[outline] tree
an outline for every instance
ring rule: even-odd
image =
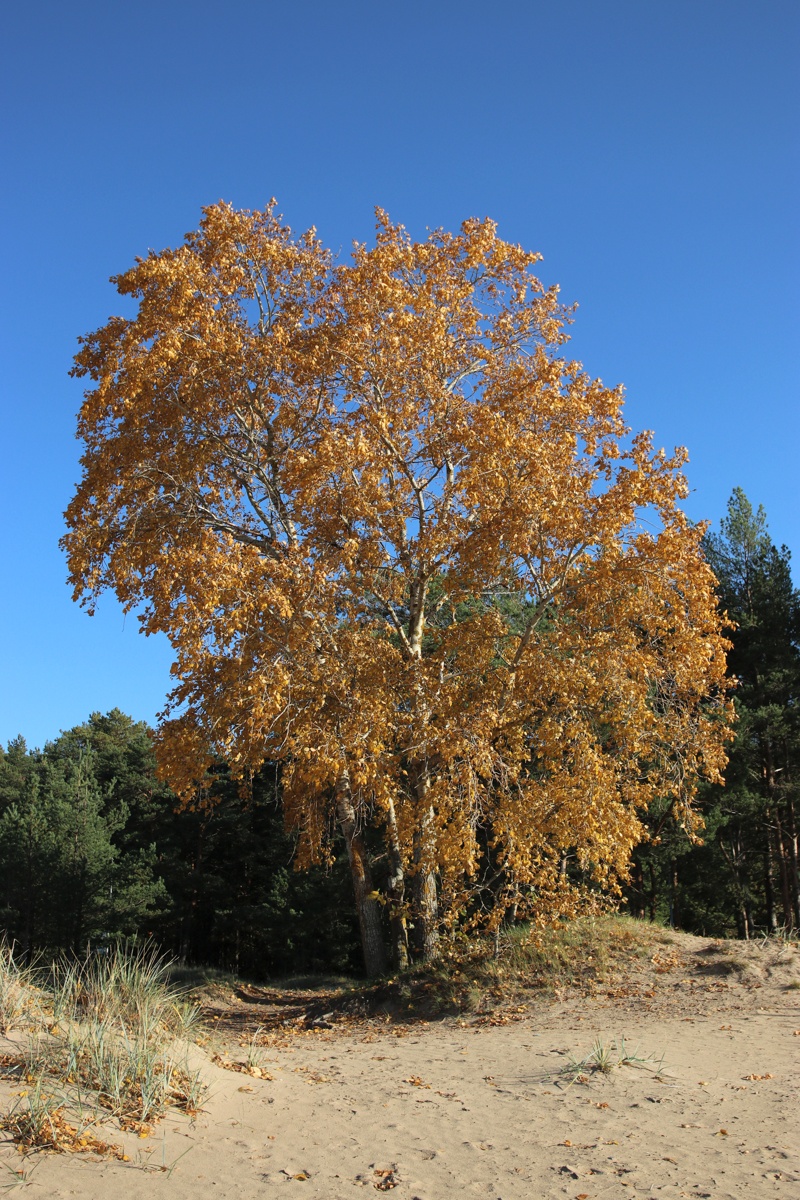
[[[88,939],[104,929],[108,919],[116,853],[111,838],[113,829],[104,818],[102,795],[97,783],[91,753],[82,751],[71,755],[60,754],[51,742],[44,752],[28,753],[22,738],[13,741],[0,764],[0,875],[4,878],[0,919],[11,938],[19,940],[26,954],[41,946],[82,949]]]
[[[116,708],[105,714],[93,712],[87,721],[63,733],[45,748],[46,757],[57,762],[85,761],[91,763],[93,776],[101,799],[100,815],[106,836],[113,846],[113,867],[107,879],[103,930],[106,935],[128,937],[149,929],[168,902],[156,845],[165,812],[170,813],[176,802],[172,792],[156,778],[151,732],[144,722],[137,722]]]
[[[149,632],[164,632],[174,648],[176,682],[160,730],[160,765],[177,791],[188,797],[216,757],[244,780],[266,759],[281,763],[286,820],[299,831],[301,862],[324,858],[332,808],[347,844],[368,972],[384,968],[382,903],[388,912],[395,961],[407,961],[407,916],[418,955],[433,955],[441,926],[463,918],[498,922],[507,910],[568,911],[580,890],[614,886],[642,829],[637,813],[656,795],[668,797],[689,825],[697,778],[719,779],[730,713],[724,694],[724,641],[698,531],[681,514],[683,450],[669,457],[622,422],[622,389],[608,389],[561,356],[569,313],[531,272],[538,256],[499,240],[492,221],[468,220],[456,236],[439,231],[417,244],[379,212],[375,247],[356,246],[351,264],[334,265],[312,231],[296,240],[273,212],[238,212],[223,203],[206,209],[199,229],[179,249],[151,254],[115,281],[139,308],[84,339],[74,371],[91,382],[79,420],[84,475],[67,513],[66,546],[75,593],[91,608],[109,587]],[[386,847],[383,886],[375,888],[366,844],[374,826]]]
[[[703,549],[717,577],[720,602],[732,621],[728,664],[737,716],[724,788],[712,783],[701,787],[697,804],[703,820],[702,843],[692,843],[672,818],[668,804],[657,801],[650,807],[646,821],[650,837],[635,850],[628,899],[633,913],[666,919],[691,931],[714,936],[749,937],[755,929],[770,932],[799,925],[796,814],[800,736],[797,701],[800,696],[800,594],[791,581],[789,550],[772,544],[763,507],[754,509],[742,489],[736,488],[718,532],[704,537]]]
[[[87,941],[126,938],[154,939],[166,953],[255,977],[304,971],[346,971],[358,966],[357,926],[346,900],[349,883],[346,858],[340,852],[329,868],[292,871],[293,839],[283,830],[278,769],[267,763],[245,788],[238,786],[223,763],[214,765],[205,801],[188,812],[181,809],[173,792],[156,777],[152,732],[116,708],[107,714],[96,713],[47,744],[44,751],[29,751],[21,737],[0,750],[0,931],[29,955],[41,949],[84,951]]]
[[[789,550],[784,546],[780,550],[770,541],[764,509],[754,510],[742,489],[736,488],[732,494],[720,534],[707,536],[704,548],[719,580],[720,602],[735,622],[729,666],[738,683],[735,698],[739,719],[736,740],[732,749],[727,794],[717,800],[722,812],[717,831],[718,844],[732,875],[738,902],[738,923],[741,936],[749,936],[756,907],[768,929],[800,927],[800,877],[798,866],[797,786],[800,755],[800,594],[792,583]]]
[[[41,795],[36,760],[28,751],[24,738],[20,736],[9,743],[5,753],[0,753],[0,924],[12,939],[20,942],[25,953],[29,954],[37,939],[40,912],[44,907],[41,894],[41,878],[50,878],[56,857],[52,841],[52,821],[48,821]]]

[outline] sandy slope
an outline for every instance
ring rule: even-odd
[[[463,1196],[499,1200],[530,1198],[706,1197],[725,1198],[800,1197],[800,987],[800,949],[722,944],[679,935],[624,986],[590,997],[530,1002],[528,1010],[402,1027],[378,1021],[275,1037],[263,1052],[263,1068],[272,1078],[256,1078],[206,1063],[211,1095],[199,1118],[168,1120],[147,1140],[125,1135],[129,1164],[46,1154],[23,1160],[9,1144],[0,1147],[0,1166],[25,1171],[19,1187],[33,1199],[79,1196],[91,1200],[281,1197],[337,1200],[389,1190],[397,1200],[442,1200]],[[625,1040],[648,1064],[618,1067],[608,1074],[585,1070],[585,1083],[564,1070],[571,1056],[585,1058],[596,1038]],[[242,1005],[238,1025],[256,1024],[267,1010]],[[1,1169],[0,1187],[15,1184],[10,1169]],[[228,1046],[232,1061],[243,1056],[235,1040]]]

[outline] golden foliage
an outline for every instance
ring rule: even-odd
[[[671,796],[691,831],[698,825],[691,806],[698,778],[719,779],[731,715],[724,679],[726,645],[698,530],[682,514],[684,450],[669,456],[623,424],[621,388],[607,388],[562,355],[570,314],[532,272],[537,256],[500,240],[491,221],[468,220],[455,235],[439,231],[417,243],[379,211],[375,246],[356,245],[350,263],[335,265],[312,231],[296,239],[273,211],[241,212],[218,203],[178,250],[152,253],[115,281],[120,292],[139,302],[135,318],[116,318],[83,340],[75,371],[91,383],[79,419],[84,475],[67,514],[66,546],[75,593],[91,606],[110,587],[149,633],[165,632],[174,648],[175,685],[158,735],[161,769],[183,797],[192,796],[214,757],[222,755],[243,778],[266,758],[282,761],[287,820],[301,833],[301,860],[324,856],[334,787],[348,776],[359,823],[373,822],[394,839],[407,877],[435,871],[445,918],[473,912],[476,879],[495,918],[510,904],[570,908],[577,866],[588,887],[613,887],[642,831],[637,812],[656,796]]]

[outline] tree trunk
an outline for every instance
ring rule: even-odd
[[[736,912],[737,932],[739,938],[743,940],[749,940],[752,924],[748,901],[746,888],[742,881],[740,866],[743,857],[741,843],[735,844],[732,837],[730,843],[730,849],[728,850],[723,839],[719,837],[718,844],[732,875],[737,902]]]
[[[789,890],[795,924],[795,928],[800,928],[800,870],[798,862],[798,831],[794,803],[791,795],[786,804],[787,828]]]
[[[739,935],[741,939],[750,941],[750,924],[748,910],[744,899],[740,899],[739,904],[739,911],[737,923],[739,927]]]
[[[388,885],[389,911],[393,965],[396,970],[405,970],[409,964],[408,932],[405,915],[405,883],[401,852],[394,805],[390,799],[387,815],[386,839],[389,867]]]
[[[631,865],[631,893],[630,905],[634,917],[644,920],[646,916],[645,897],[645,884],[642,866],[640,861],[634,859]]]
[[[434,873],[422,866],[413,877],[414,912],[413,941],[418,957],[425,961],[429,961],[436,957],[439,944],[438,921],[438,899]],[[418,833],[415,837],[415,859],[422,860],[422,854],[417,852],[423,837]]]
[[[429,801],[430,781],[427,770],[423,769],[419,772],[416,784],[418,818],[414,832],[413,847],[415,873],[412,880],[414,904],[413,942],[418,956],[424,961],[429,961],[437,955],[439,945],[437,888],[434,870],[434,813]]]
[[[776,831],[775,842],[778,859],[779,873],[784,913],[784,927],[788,930],[792,928],[794,923],[794,916],[791,892],[790,875],[790,865],[787,852],[787,848],[782,821],[778,809],[775,813],[775,827]]]
[[[766,845],[764,855],[764,881],[767,923],[769,931],[773,933],[777,931],[778,925],[777,914],[775,904],[775,894],[773,876],[773,866],[772,843],[770,825],[770,814],[767,815]]]
[[[337,813],[347,849],[361,938],[365,969],[368,977],[383,975],[387,967],[380,908],[374,894],[366,849],[361,834],[357,831],[355,810],[353,805],[349,774],[345,768],[338,779],[335,790]]]
[[[671,859],[670,887],[670,923],[671,927],[680,927],[680,894],[677,859]]]

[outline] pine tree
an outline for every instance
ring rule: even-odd
[[[1,767],[0,859],[4,883],[3,923],[12,937],[19,940],[26,953],[38,947],[78,949],[101,930],[106,920],[107,897],[116,856],[90,754],[85,752],[71,756],[56,753],[53,746],[29,754],[22,738],[11,743]]]
[[[800,890],[798,876],[797,790],[799,781],[800,737],[800,593],[792,583],[789,550],[776,548],[769,537],[764,508],[754,511],[743,490],[735,489],[719,535],[706,537],[706,553],[719,581],[720,601],[736,624],[728,667],[738,683],[735,701],[740,721],[728,771],[726,797],[720,800],[726,819],[720,823],[715,837],[736,882],[740,930],[747,936],[754,922],[775,930],[780,923],[788,928],[800,927]]]

